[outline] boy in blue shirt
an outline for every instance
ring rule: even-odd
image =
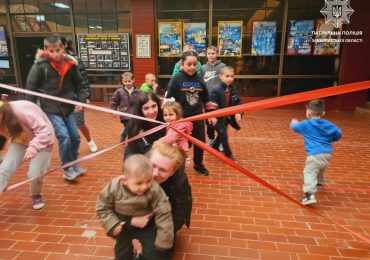
[[[341,138],[342,132],[338,129],[336,125],[322,118],[325,113],[325,102],[322,100],[311,100],[306,106],[306,117],[309,119],[299,122],[297,119],[293,118],[290,125],[291,129],[304,136],[304,144],[307,155],[304,171],[304,177],[303,192],[305,193],[305,197],[300,201],[305,205],[316,203],[315,194],[318,189],[324,184],[324,173],[332,156],[332,142],[337,141]]]

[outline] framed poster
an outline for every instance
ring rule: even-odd
[[[151,35],[141,34],[136,34],[136,58],[151,58]]]
[[[5,31],[3,26],[0,26],[0,68],[4,68],[6,69],[10,68],[9,58],[9,54],[8,49],[6,38]]]
[[[199,56],[206,56],[207,40],[207,35],[206,30],[207,32],[206,22],[201,22],[197,23],[185,23],[183,24],[183,28],[184,44],[188,43],[192,45]]]
[[[341,37],[342,26],[339,27],[341,28],[335,28],[334,24],[329,23],[325,23],[325,19],[317,19],[316,22],[316,27],[315,31],[318,32],[324,32],[321,34],[316,34],[315,37],[315,41],[314,46],[313,55],[339,55],[340,49],[340,42],[334,40],[339,40]],[[332,32],[338,32],[339,34],[340,35],[336,35],[336,34]]]
[[[241,56],[242,39],[242,35],[243,21],[218,21],[218,36],[217,45],[219,52],[219,56]]]
[[[84,63],[85,67],[90,70],[103,70],[107,69],[115,71],[126,71],[130,70],[130,63],[129,40],[129,33],[122,33],[120,34],[80,34],[77,36],[79,53],[80,58]],[[124,66],[121,61],[125,61]]]
[[[158,28],[159,52],[159,56],[162,57],[177,57],[181,56],[182,48],[182,35],[181,22],[158,22]]]
[[[287,42],[286,55],[310,55],[311,53],[312,32],[314,29],[314,20],[290,20],[290,28],[288,33]]]
[[[258,56],[270,56],[275,54],[276,34],[277,26],[276,22],[264,21],[255,21],[253,22],[252,37],[252,46],[251,55]]]

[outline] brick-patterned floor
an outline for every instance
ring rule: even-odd
[[[207,154],[204,159],[212,174],[208,177],[202,177],[193,172],[191,167],[187,172],[193,189],[194,204],[191,229],[182,229],[178,236],[176,259],[210,259],[214,260],[229,259],[321,259],[370,259],[370,245],[360,241],[347,232],[270,191]],[[122,147],[83,164],[88,173],[76,184],[68,184],[62,178],[60,171],[45,177],[43,194],[47,202],[47,207],[40,211],[31,210],[28,185],[6,193],[0,197],[0,259],[113,259],[113,240],[105,236],[95,217],[95,200],[98,193],[109,179],[121,173]],[[370,239],[370,116],[348,112],[329,112],[326,117],[338,125],[344,133],[342,140],[335,144],[334,156],[327,172],[327,185],[317,196],[319,203],[311,208]],[[304,118],[304,111],[281,110],[266,110],[246,114],[242,121],[243,129],[238,132],[230,129],[231,143],[236,158],[242,166],[297,199],[301,199],[302,170],[305,158],[302,138],[288,129],[292,117]],[[121,125],[116,117],[98,112],[87,111],[87,121],[93,137],[100,149],[110,146],[118,142]],[[12,183],[24,180],[26,167],[22,167],[13,178]],[[56,145],[52,159],[52,166],[60,165]],[[81,156],[89,154],[86,141],[82,139]]]

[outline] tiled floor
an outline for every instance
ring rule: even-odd
[[[327,221],[290,202],[207,154],[204,159],[212,174],[208,177],[202,177],[193,172],[191,167],[187,172],[193,188],[194,204],[191,229],[182,229],[178,236],[176,259],[216,260],[227,259],[299,259],[303,260],[370,259],[370,245],[360,241],[352,235]],[[95,201],[98,193],[109,179],[121,173],[122,147],[84,163],[87,173],[78,183],[72,185],[62,180],[61,172],[52,173],[44,179],[44,196],[47,202],[47,207],[40,211],[31,210],[29,190],[27,185],[6,193],[0,197],[0,259],[113,259],[113,240],[105,236],[95,217]],[[317,196],[319,203],[311,208],[370,239],[370,116],[348,112],[329,112],[326,117],[336,123],[342,130],[345,136],[335,145],[333,158],[327,173],[327,184]],[[296,199],[301,199],[302,169],[305,158],[303,139],[288,128],[292,117],[303,119],[304,111],[280,110],[266,110],[245,114],[242,131],[230,130],[232,148],[239,164]],[[100,149],[118,143],[121,126],[117,118],[98,112],[87,111],[87,121],[93,137]],[[22,167],[12,179],[12,183],[24,180],[26,167]],[[52,166],[60,165],[56,145],[52,159]],[[89,154],[86,141],[82,139],[81,156]]]

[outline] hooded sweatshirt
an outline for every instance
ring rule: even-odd
[[[342,132],[338,129],[336,125],[324,119],[320,118],[313,118],[311,119],[305,120],[297,123],[293,123],[290,125],[291,129],[300,134],[304,136],[304,141],[305,149],[308,155],[325,154],[332,154],[332,142],[337,141],[341,138]]]
[[[206,84],[208,91],[211,91],[212,87],[220,83],[219,75],[221,70],[225,65],[224,63],[223,63],[219,60],[217,60],[214,65],[211,65],[208,61],[206,64],[202,65],[201,70],[202,76]]]

